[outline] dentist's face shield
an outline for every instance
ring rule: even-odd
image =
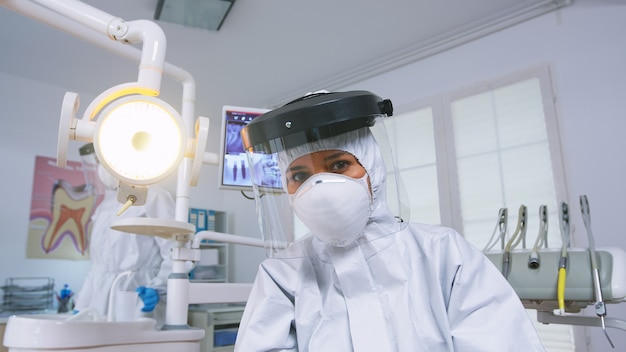
[[[392,114],[391,102],[365,91],[313,94],[262,115],[250,123],[241,133],[250,164],[260,227],[270,257],[286,257],[314,255],[326,250],[348,247],[378,239],[403,229],[409,221],[408,200],[393,162],[393,156],[384,126],[384,118]]]

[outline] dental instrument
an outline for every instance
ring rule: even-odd
[[[523,248],[525,248],[525,240],[527,220],[527,207],[522,204],[518,211],[518,221],[516,229],[514,233],[506,244],[504,248],[502,271],[503,276],[508,279],[510,271],[511,259],[511,250],[515,248],[522,240],[523,244]]]
[[[547,247],[547,238],[548,224],[547,205],[541,205],[539,211],[540,224],[539,228],[539,232],[536,239],[531,253],[529,257],[528,263],[528,267],[532,269],[537,269],[540,265],[539,249],[543,246]]]
[[[583,221],[587,231],[589,244],[589,252],[593,277],[594,289],[594,294],[596,301],[594,305],[597,315],[600,319],[602,329],[610,345],[614,348],[614,345],[609,336],[606,330],[605,322],[605,318],[607,314],[605,303],[603,299],[601,282],[600,281],[600,276],[597,262],[594,238],[591,227],[590,212],[587,196],[582,194],[580,197],[580,204]]]
[[[565,293],[567,273],[567,265],[568,255],[567,250],[569,246],[570,231],[569,222],[569,217],[568,204],[562,201],[560,211],[560,225],[562,240],[561,255],[559,261],[558,268],[557,291],[557,297],[559,309],[561,315],[565,315]]]
[[[606,314],[606,304],[626,303],[626,275],[623,270],[626,266],[626,251],[617,247],[607,247],[596,250],[592,240],[590,247],[596,253],[590,257],[590,249],[574,248],[570,247],[570,223],[569,208],[566,203],[562,203],[559,210],[561,232],[563,245],[559,248],[547,248],[547,207],[540,207],[540,220],[545,223],[540,224],[540,236],[533,248],[509,251],[508,269],[509,273],[507,279],[516,292],[525,307],[537,311],[537,321],[546,324],[559,324],[608,328],[614,328],[626,331],[626,321],[602,316]],[[505,249],[484,251],[485,254],[498,270],[503,271]],[[542,265],[533,268],[528,265],[528,259],[534,252],[540,255]],[[582,309],[592,304],[600,314],[596,316],[589,316],[581,314]],[[581,204],[581,209],[590,230],[589,209],[583,197]],[[544,263],[559,263],[559,270],[555,270],[552,266]],[[592,265],[590,258],[595,258],[595,270],[589,270]],[[491,238],[489,247],[493,247],[493,238]],[[567,277],[567,290],[565,290],[565,281]],[[566,277],[568,273],[576,273]]]
[[[508,211],[507,208],[500,208],[498,214],[498,220],[495,226],[491,236],[489,240],[483,249],[483,253],[491,250],[500,239],[501,245],[501,249],[504,249],[504,243],[506,234],[507,226]],[[497,237],[496,236],[497,231],[499,233]]]

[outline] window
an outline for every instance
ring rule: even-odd
[[[554,111],[551,96],[546,97],[549,107],[543,97],[540,78],[536,76],[499,86],[489,87],[484,91],[450,100],[450,119],[454,144],[453,155],[458,191],[455,196],[461,215],[461,229],[466,238],[478,246],[484,245],[488,240],[497,218],[497,207],[509,207],[509,224],[515,224],[519,205],[526,205],[529,217],[527,239],[537,237],[530,230],[539,229],[539,205],[547,205],[550,216],[549,233],[558,235],[548,236],[552,246],[560,245],[558,210],[559,199],[565,199],[564,194],[557,195],[555,184],[564,182],[561,176],[553,172],[552,164],[561,164],[560,151],[552,154],[548,136],[547,121],[555,116],[546,112]],[[559,146],[558,134],[552,137],[554,148]],[[556,155],[558,159],[552,160],[551,155]]]
[[[508,209],[508,235],[512,234],[516,227],[518,210],[522,204],[526,206],[528,215],[526,239],[527,248],[532,247],[539,230],[539,207],[547,204],[549,216],[548,243],[550,247],[560,247],[561,243],[557,206],[563,198],[567,200],[553,94],[548,67],[541,67],[436,97],[425,103],[400,108],[395,116],[387,120],[389,132],[396,151],[396,161],[411,203],[411,221],[442,224],[456,229],[478,248],[482,248],[487,244],[497,222],[499,209],[504,207]],[[572,326],[554,324],[546,325],[537,322],[534,311],[529,311],[547,351],[574,351]]]

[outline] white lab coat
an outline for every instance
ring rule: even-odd
[[[331,351],[429,351],[499,351],[544,351],[530,319],[512,288],[488,259],[453,230],[438,226],[410,224],[407,229],[344,249],[337,249],[309,256],[286,258],[268,258],[261,264],[240,325],[235,350],[241,352],[266,351],[293,351],[308,352]],[[316,238],[311,237],[295,245],[319,249]]]
[[[174,241],[152,236],[131,234],[114,230],[110,228],[112,222],[120,218],[133,217],[174,218],[175,204],[173,197],[165,189],[154,186],[149,189],[145,205],[139,206],[132,206],[119,216],[115,215],[123,205],[116,200],[116,190],[107,189],[104,199],[98,207],[92,217],[93,224],[89,246],[91,261],[91,266],[83,285],[76,298],[76,309],[81,310],[87,307],[93,307],[102,315],[107,315],[109,300],[109,294],[114,278],[120,273],[126,271],[132,271],[133,275],[125,277],[118,282],[118,289],[124,291],[134,291],[139,286],[145,286],[165,290],[168,276],[171,271],[170,249],[175,245]],[[155,311],[162,312],[164,302],[160,302]]]

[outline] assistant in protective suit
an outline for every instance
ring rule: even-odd
[[[383,118],[392,114],[391,102],[366,91],[312,94],[258,117],[243,130],[244,144],[252,164],[274,155],[278,158],[282,184],[279,189],[254,185],[262,232],[270,256],[261,263],[240,324],[235,347],[235,351],[378,351],[544,351],[532,323],[513,289],[488,259],[453,229],[439,226],[409,223],[399,182],[382,133],[375,128],[383,126]],[[307,228],[310,234],[294,242],[292,212]]]
[[[92,227],[89,247],[91,260],[91,267],[77,296],[75,309],[79,311],[92,306],[102,315],[106,315],[109,309],[109,293],[116,276],[128,270],[132,273],[121,277],[117,283],[116,291],[136,291],[143,304],[139,309],[147,316],[155,318],[159,326],[163,324],[165,316],[165,299],[158,296],[165,294],[167,280],[172,268],[170,252],[175,243],[159,237],[126,233],[109,228],[114,221],[128,217],[174,218],[175,202],[171,194],[164,188],[157,186],[151,186],[144,205],[130,207],[118,216],[118,212],[123,205],[116,200],[118,181],[101,165],[97,165],[98,179],[104,184],[104,197],[92,217]]]

